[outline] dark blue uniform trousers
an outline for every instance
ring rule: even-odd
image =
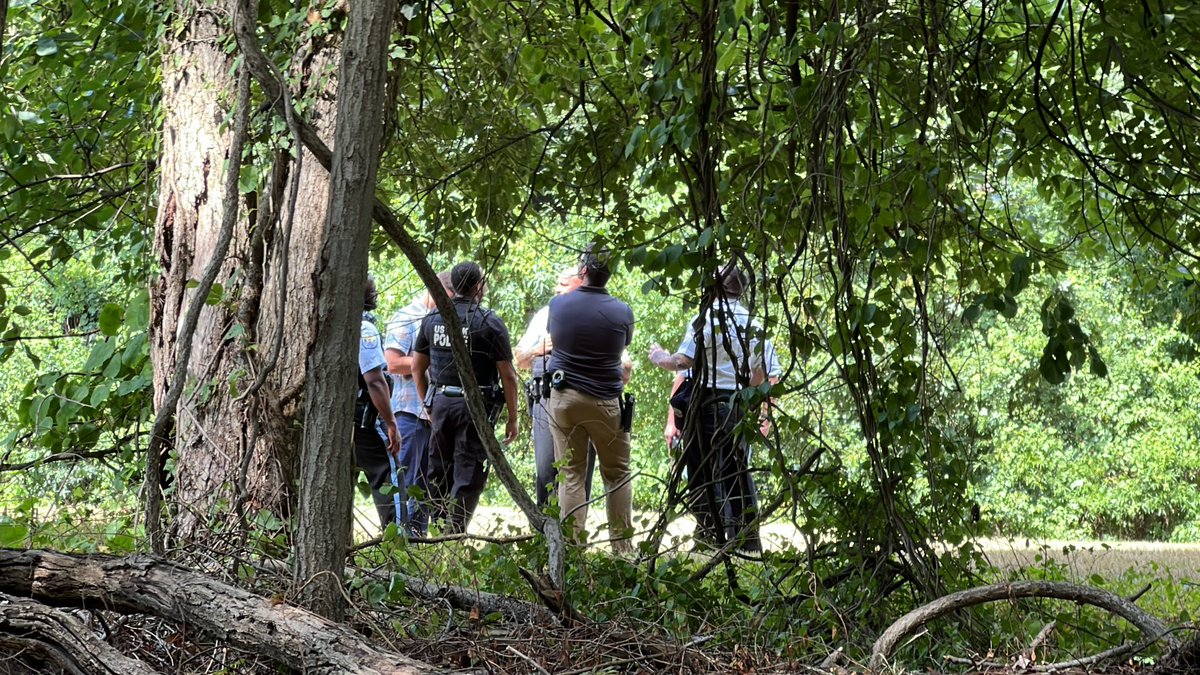
[[[445,522],[445,533],[458,533],[465,532],[486,484],[488,473],[485,447],[468,411],[465,397],[449,397],[438,392],[434,398],[430,412],[431,432],[426,473],[431,517]]]
[[[724,400],[710,396],[699,405],[690,406],[687,414],[699,417],[693,423],[697,428],[691,430],[688,418],[678,423],[685,436],[684,462],[688,473],[688,506],[697,519],[697,539],[718,545],[731,540],[757,516],[757,497],[755,484],[749,468],[749,445],[735,430],[742,417],[740,409]],[[738,548],[750,551],[761,550],[758,529],[749,531]]]

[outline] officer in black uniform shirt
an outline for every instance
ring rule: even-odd
[[[472,421],[463,393],[461,380],[455,366],[444,320],[436,311],[425,318],[414,343],[412,372],[419,396],[429,405],[431,433],[426,470],[432,516],[446,522],[446,533],[465,532],[485,486],[487,477],[486,453],[482,438]],[[518,435],[517,395],[518,385],[508,331],[502,320],[493,312],[480,306],[486,287],[482,269],[475,262],[462,262],[451,271],[451,283],[456,294],[454,304],[470,354],[474,375],[489,404],[490,422],[494,424],[502,405],[507,408],[506,444],[512,443]]]

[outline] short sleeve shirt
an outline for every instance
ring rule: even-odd
[[[499,377],[496,363],[514,359],[507,327],[495,313],[466,299],[455,298],[454,302],[457,314],[462,325],[476,380],[481,387],[488,387],[499,382]],[[435,386],[461,386],[461,380],[454,363],[445,323],[440,314],[435,312],[428,315],[423,321],[414,343],[413,351],[428,355],[430,360],[430,383]]]
[[[386,369],[386,360],[384,356],[380,332],[373,322],[364,316],[361,322],[360,331],[360,340],[358,360],[360,373],[364,374],[373,370],[380,368]]]
[[[549,335],[548,323],[549,313],[549,307],[547,306],[538,310],[532,318],[524,334],[516,347],[517,352],[526,352],[532,350],[537,344],[545,340]],[[532,373],[535,378],[543,375],[549,360],[549,355],[542,357],[534,357],[532,365]]]
[[[383,345],[385,350],[394,350],[405,356],[412,352],[416,336],[423,320],[429,313],[423,302],[413,302],[392,316],[388,323]],[[412,377],[393,373],[392,377],[396,385],[392,393],[392,407],[395,412],[403,412],[422,417],[426,415],[421,403]]]
[[[707,386],[718,389],[736,390],[749,380],[755,368],[762,368],[770,377],[779,377],[783,371],[771,340],[766,339],[760,326],[752,320],[748,311],[738,300],[719,300],[703,317],[701,330],[697,331],[690,326],[677,351],[695,360],[698,341],[703,344],[704,364],[707,375]],[[696,364],[692,370],[699,370],[701,364]]]
[[[623,389],[623,371],[621,356],[631,342],[634,329],[634,318],[631,308],[624,302],[610,296],[605,289],[584,285],[572,292],[553,298],[550,303],[549,327],[554,347],[549,366],[550,371],[562,370],[569,386],[601,400],[616,398]]]

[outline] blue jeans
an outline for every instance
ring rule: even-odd
[[[430,434],[429,423],[410,413],[398,411],[395,415],[398,429],[402,438],[402,442],[398,468],[402,473],[401,482],[403,498],[407,499],[407,522],[402,523],[413,536],[426,536],[429,516],[419,500],[409,495],[409,488],[416,487],[427,494],[428,490],[424,467],[428,453]]]

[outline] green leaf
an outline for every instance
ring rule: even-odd
[[[0,525],[0,547],[7,548],[23,548],[29,543],[27,542],[29,531],[27,526],[19,523],[5,523]]]
[[[93,346],[91,352],[84,368],[84,371],[91,372],[97,369],[108,361],[114,352],[115,348],[115,341],[111,339],[104,339],[96,342]]]
[[[130,328],[136,331],[140,331],[147,328],[149,321],[149,294],[147,290],[143,288],[133,299],[128,305],[126,309],[126,321]]]
[[[106,303],[100,311],[98,319],[98,324],[100,331],[103,335],[112,336],[117,334],[123,321],[125,311],[123,307],[114,303]]]
[[[741,51],[732,45],[728,45],[722,52],[718,58],[716,66],[717,72],[726,72],[736,62],[741,54]]]
[[[980,304],[976,303],[967,307],[963,312],[962,319],[966,324],[971,325],[982,315],[983,308]]]
[[[241,167],[238,179],[239,194],[246,194],[255,191],[259,185],[259,173],[249,166]]]
[[[644,128],[639,125],[633,129],[624,150],[624,157],[628,158],[633,154],[644,135]]]
[[[1013,296],[1007,293],[1003,294],[1003,305],[1000,311],[1005,318],[1011,319],[1016,317],[1019,308],[1018,304]]]
[[[1058,385],[1064,383],[1067,375],[1059,369],[1060,368],[1054,357],[1050,346],[1048,345],[1039,362],[1039,371],[1044,380],[1053,385]]]
[[[57,42],[51,38],[42,38],[37,41],[35,52],[39,57],[44,57],[56,54],[59,50]]]
[[[210,305],[216,305],[222,302],[224,298],[224,292],[223,285],[215,281],[210,289],[205,301],[205,304]]]

